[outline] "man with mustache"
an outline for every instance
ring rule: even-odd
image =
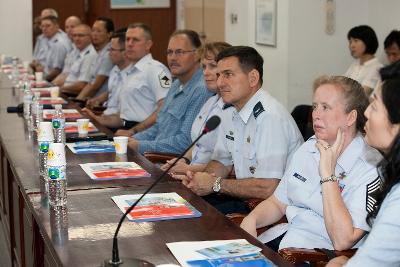
[[[142,153],[148,151],[174,153],[178,154],[184,151],[191,142],[191,135],[190,135],[192,124],[197,114],[202,106],[211,95],[205,86],[202,72],[199,62],[199,57],[197,50],[201,45],[199,37],[196,32],[189,30],[179,30],[172,34],[169,41],[167,52],[168,65],[171,73],[176,79],[172,84],[170,89],[158,114],[155,124],[149,128],[131,137],[129,141],[129,147]]]

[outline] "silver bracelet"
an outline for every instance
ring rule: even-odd
[[[322,178],[320,181],[321,186],[323,183],[330,182],[335,182],[337,181],[337,177],[333,174],[332,175],[325,178]]]

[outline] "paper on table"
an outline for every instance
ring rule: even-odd
[[[61,110],[63,111],[64,118],[81,118],[82,116],[79,112],[78,110],[74,109],[65,109]],[[53,114],[55,113],[55,109],[47,109],[43,110],[43,118],[46,119],[52,119]]]
[[[270,228],[259,236],[256,238],[259,240],[263,243],[266,243],[278,237],[287,231],[289,226],[288,223],[281,223]]]
[[[207,259],[207,257],[195,251],[202,249],[228,244],[233,242],[237,242],[245,244],[248,244],[248,241],[244,239],[237,239],[235,240],[226,240],[204,241],[178,242],[168,243],[166,244],[180,264],[184,267],[189,267],[186,261],[201,260]]]

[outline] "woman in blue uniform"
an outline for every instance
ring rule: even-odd
[[[364,112],[368,105],[368,100],[361,85],[357,82],[349,78],[341,76],[324,76],[317,79],[314,83],[312,120],[315,134],[296,151],[279,184],[273,195],[259,205],[243,220],[241,227],[251,234],[255,236],[257,228],[273,224],[286,215],[288,222],[286,229],[281,229],[273,243],[266,244],[277,250],[272,244],[280,243],[279,249],[290,247],[307,248],[323,248],[341,250],[356,247],[358,242],[370,229],[365,220],[368,208],[373,200],[369,195],[370,190],[379,180],[376,166],[381,159],[379,152],[367,145],[362,136],[365,121]],[[329,166],[328,171],[319,167],[320,159],[332,154],[333,147],[335,152],[335,162]]]
[[[332,260],[328,265],[329,267],[340,266],[400,266],[400,159],[400,137],[399,133],[400,125],[400,79],[394,80],[386,80],[383,84],[381,89],[376,90],[372,96],[372,101],[365,113],[368,120],[365,127],[366,133],[365,139],[369,144],[382,152],[386,157],[380,162],[379,167],[380,173],[383,179],[383,184],[376,197],[377,201],[368,215],[367,222],[373,226],[363,245],[359,248],[356,254],[349,260],[345,257],[339,257]],[[326,162],[329,163],[333,158],[327,157]]]

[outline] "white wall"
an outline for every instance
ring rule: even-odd
[[[289,71],[288,94],[287,106],[290,111],[295,106],[302,103],[311,103],[311,91],[313,80],[317,77],[323,74],[329,74],[340,75],[344,73],[352,61],[348,48],[347,33],[349,29],[356,25],[364,24],[368,23],[368,7],[365,0],[354,0],[348,1],[336,0],[336,29],[333,35],[329,35],[325,33],[325,21],[326,19],[325,6],[326,1],[316,0],[304,0],[300,1],[290,1],[289,14],[289,63],[288,67]]]
[[[377,55],[381,61],[386,64],[387,60],[383,48],[383,42],[386,36],[394,29],[400,30],[400,18],[399,14],[400,8],[400,0],[369,0],[369,25],[374,28],[378,36],[378,40],[380,41],[380,45],[378,49]]]
[[[266,89],[291,111],[295,105],[311,102],[311,90],[313,79],[322,74],[343,74],[351,63],[352,59],[349,53],[346,35],[349,29],[359,24],[368,24],[376,30],[380,43],[380,48],[377,55],[384,63],[383,40],[392,28],[400,28],[400,18],[398,14],[400,7],[400,0],[335,0],[336,6],[336,29],[334,35],[326,35],[325,30],[325,6],[326,0],[277,0],[278,7],[277,26],[277,48],[254,44],[255,32],[255,0],[226,0],[226,41],[235,44],[254,46],[264,58],[264,77]],[[238,12],[238,24],[231,24],[229,16],[231,12]]]
[[[0,44],[0,54],[3,54],[17,56],[25,60],[30,60],[32,56],[32,0],[0,0],[0,33],[2,37]]]

